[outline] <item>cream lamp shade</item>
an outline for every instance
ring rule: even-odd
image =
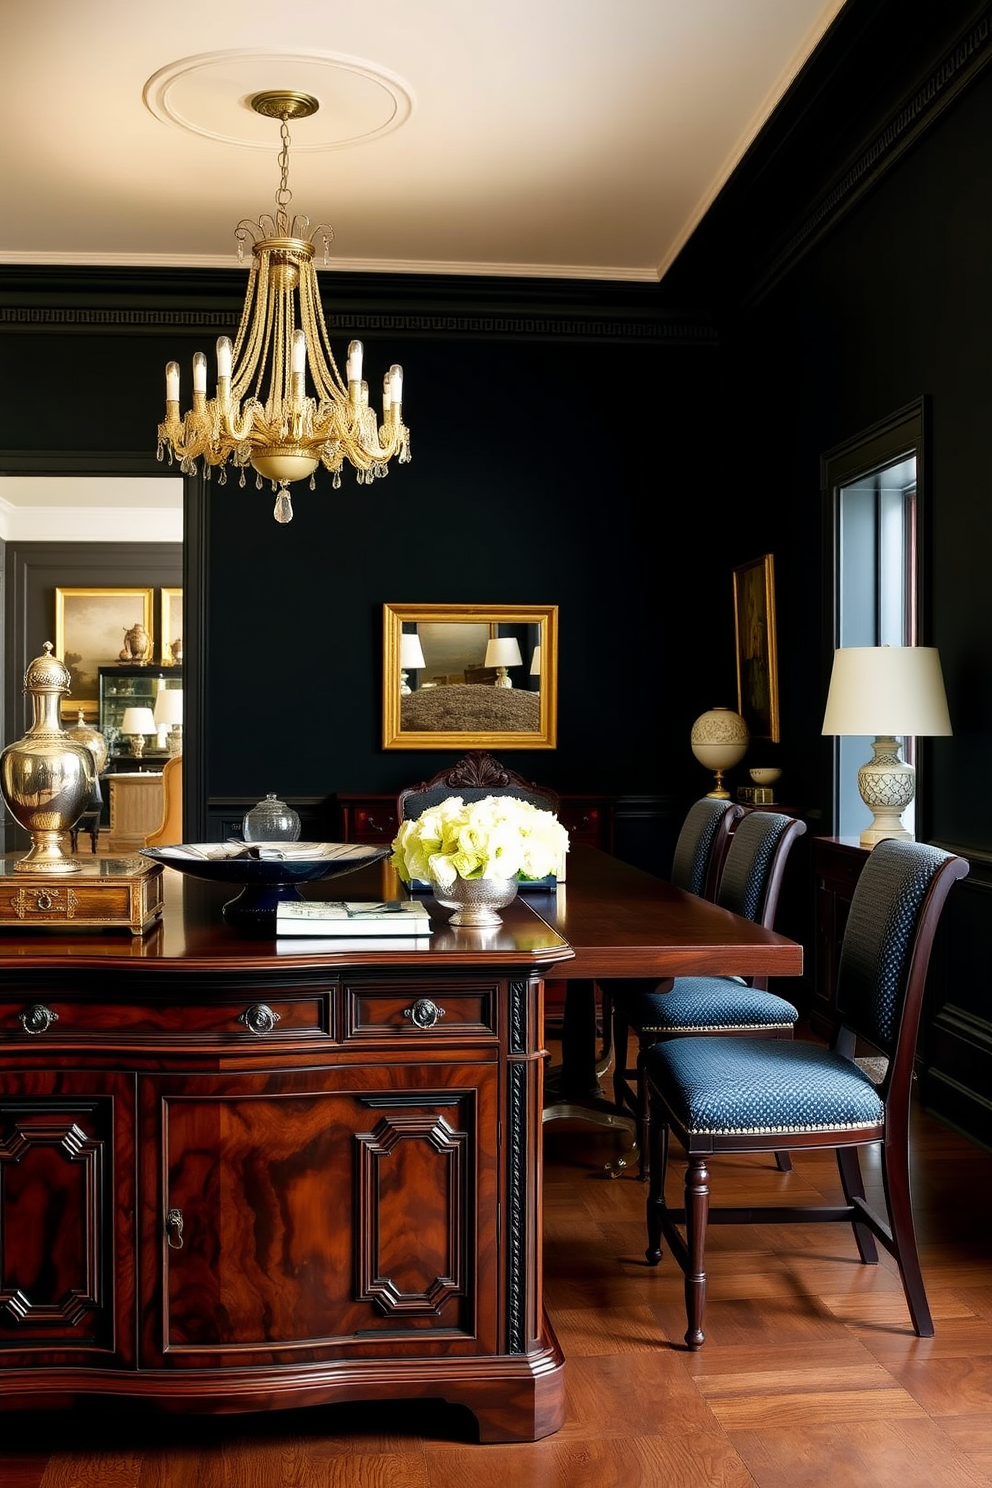
[[[144,750],[144,735],[157,735],[157,727],[152,708],[146,707],[129,707],[124,710],[121,726],[122,733],[131,738],[131,748],[134,755],[140,757]]]
[[[123,733],[131,735],[157,734],[157,727],[153,711],[147,707],[129,707],[124,710],[121,728]]]
[[[861,846],[871,847],[887,837],[912,838],[901,817],[915,796],[915,769],[900,758],[899,738],[919,736],[946,736],[952,733],[938,652],[934,647],[842,647],[835,652],[822,730],[824,735],[874,736],[873,759],[858,770],[859,791],[874,820],[861,835]]]
[[[499,637],[488,640],[484,662],[485,667],[496,667],[498,674],[494,686],[504,688],[512,688],[513,684],[507,672],[508,667],[522,665],[522,657],[517,640],[513,637]]]
[[[183,720],[183,690],[174,688],[162,688],[156,697],[153,712],[155,724],[181,724]]]
[[[419,635],[412,632],[403,632],[400,636],[400,696],[410,695],[411,690],[408,683],[407,675],[408,671],[424,668],[426,664]]]
[[[541,646],[539,642],[534,647],[531,660],[530,671],[530,675],[541,676]]]
[[[153,713],[159,732],[159,742],[160,748],[164,744],[171,756],[182,752],[183,694],[182,688],[167,688],[163,687],[156,696]]]
[[[691,732],[691,749],[698,761],[714,772],[715,780],[714,787],[707,793],[710,798],[729,799],[729,793],[723,782],[724,772],[739,762],[746,753],[749,742],[749,731],[744,717],[726,707],[717,707],[709,710],[696,719]]]

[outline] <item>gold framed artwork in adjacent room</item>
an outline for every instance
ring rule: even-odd
[[[56,587],[55,592],[55,652],[70,671],[70,695],[62,700],[62,715],[74,717],[81,706],[89,716],[98,706],[100,667],[142,659],[128,654],[127,636],[139,627],[146,633],[148,644],[145,660],[153,657],[153,588],[66,588]]]
[[[738,712],[744,717],[752,738],[762,738],[777,742],[780,736],[773,554],[766,554],[733,570],[738,702]]]
[[[554,749],[557,743],[557,605],[526,605],[385,604],[383,608],[383,749]],[[493,665],[488,643],[498,640],[516,641],[516,661],[503,668]],[[512,673],[512,687],[495,684],[499,671]]]
[[[183,588],[171,588],[163,587],[160,592],[160,646],[161,662],[163,666],[181,665],[183,657],[182,641],[183,627]]]

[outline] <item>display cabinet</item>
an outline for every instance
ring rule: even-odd
[[[107,740],[111,757],[122,754],[122,725],[125,708],[142,707],[154,708],[155,699],[161,687],[182,689],[183,683],[182,668],[122,664],[99,668],[99,730]]]

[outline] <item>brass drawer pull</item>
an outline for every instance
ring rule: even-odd
[[[416,1026],[420,1028],[432,1028],[445,1014],[445,1010],[426,998],[420,998],[412,1006],[403,1009],[403,1016],[408,1019]]]
[[[269,1006],[263,1003],[250,1005],[239,1017],[238,1021],[244,1024],[248,1030],[257,1036],[262,1036],[271,1032],[280,1019],[280,1015],[272,1010]]]
[[[184,1244],[183,1237],[183,1215],[181,1209],[173,1208],[168,1211],[166,1218],[166,1237],[169,1248],[182,1249]]]
[[[32,1035],[38,1035],[47,1031],[51,1024],[58,1020],[58,1014],[44,1004],[36,1003],[26,1010],[19,1014],[19,1021],[25,1033]]]

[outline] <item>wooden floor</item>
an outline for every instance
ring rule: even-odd
[[[471,1416],[457,1408],[405,1403],[204,1419],[142,1417],[110,1407],[63,1413],[0,1416],[1,1488],[318,1488],[328,1484],[371,1488],[656,1488],[948,1488],[992,1483],[992,1157],[920,1112],[914,1138],[916,1211],[936,1338],[921,1341],[912,1334],[897,1276],[887,1256],[873,1269],[859,1265],[850,1232],[844,1227],[721,1227],[712,1232],[707,1344],[694,1356],[685,1351],[681,1274],[670,1259],[655,1269],[644,1265],[644,1187],[634,1178],[608,1179],[603,1164],[617,1153],[617,1135],[572,1121],[546,1127],[546,1302],[566,1356],[567,1420],[558,1434],[534,1445],[478,1446]],[[799,1157],[792,1175],[782,1175],[764,1159],[723,1161],[712,1167],[713,1193],[771,1199],[775,1194],[837,1196],[833,1158]]]

